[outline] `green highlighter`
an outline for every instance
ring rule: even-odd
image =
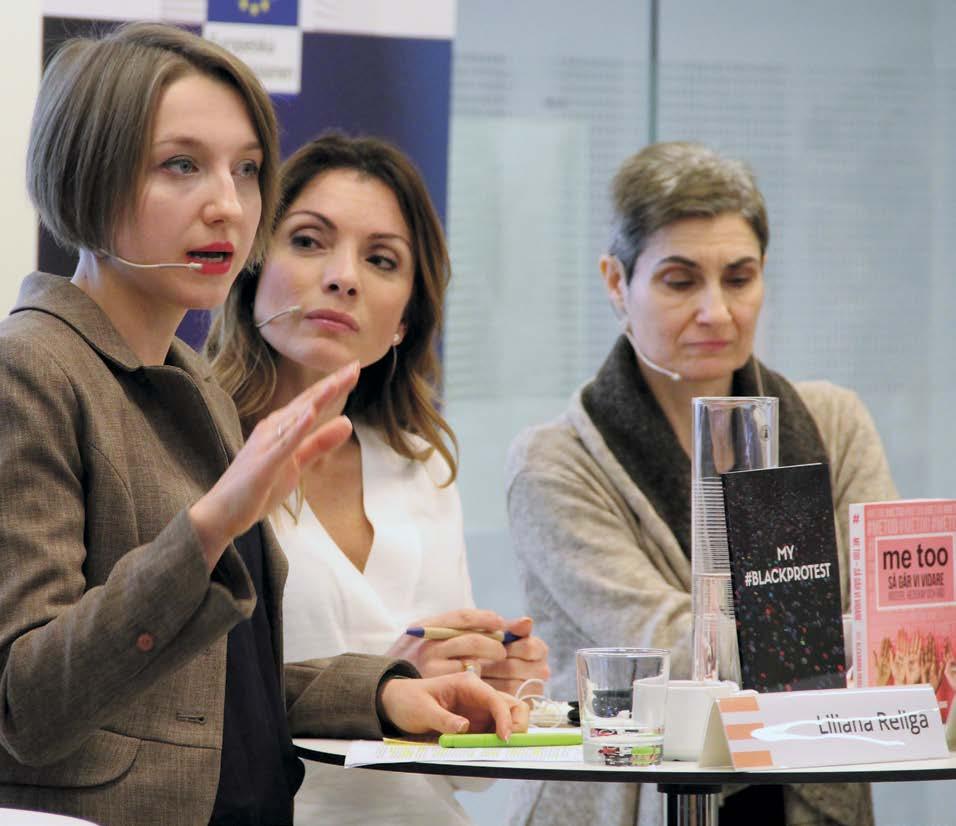
[[[442,734],[439,738],[439,745],[448,748],[491,748],[514,747],[565,746],[582,745],[582,736],[580,731],[570,732],[553,731],[555,732],[514,733],[507,742],[492,734]]]

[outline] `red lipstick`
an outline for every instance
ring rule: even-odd
[[[187,256],[191,262],[197,262],[201,264],[203,274],[217,275],[227,273],[231,266],[234,253],[234,245],[229,242],[215,242],[205,246],[188,251]]]

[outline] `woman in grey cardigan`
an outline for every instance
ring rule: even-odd
[[[749,170],[697,144],[665,143],[650,146],[626,161],[614,180],[615,231],[609,251],[600,260],[601,274],[624,331],[596,376],[575,394],[563,417],[521,433],[510,450],[507,491],[511,529],[530,608],[552,653],[552,695],[575,696],[574,653],[579,648],[605,644],[670,648],[672,678],[689,678],[691,673],[690,454],[692,437],[691,400],[694,396],[771,395],[780,399],[780,464],[829,462],[837,523],[844,608],[848,607],[847,554],[847,504],[897,497],[878,435],[865,407],[852,392],[824,382],[792,383],[758,363],[751,350],[764,292],[763,269],[769,233],[764,201]],[[650,788],[619,784],[550,784],[525,782],[512,799],[512,824],[659,824],[661,817],[660,797]],[[730,823],[759,810],[762,823],[870,825],[873,819],[869,790],[866,786],[821,785],[800,787],[752,787],[725,799],[720,821]]]

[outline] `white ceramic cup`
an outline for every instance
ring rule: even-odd
[[[729,681],[670,680],[668,684],[664,732],[663,755],[664,760],[693,761],[699,759],[710,711],[715,699],[731,695],[739,690],[736,683]]]

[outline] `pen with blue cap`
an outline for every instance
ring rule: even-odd
[[[437,626],[425,626],[421,627],[410,627],[406,629],[405,634],[429,640],[444,640],[468,634],[477,634],[497,641],[506,645],[522,638],[508,631],[491,631],[480,629],[461,629]]]

